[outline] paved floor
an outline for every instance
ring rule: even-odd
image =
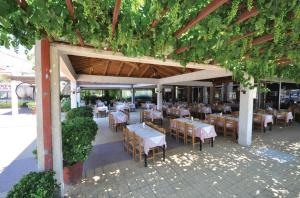
[[[36,119],[35,115],[29,114],[21,114],[14,116],[11,115],[10,109],[0,109],[0,197],[5,197],[6,192],[25,174],[31,171],[37,171],[37,162],[32,154],[32,150],[36,149]],[[19,113],[27,112],[20,109]]]
[[[232,142],[230,137],[226,138],[218,136],[212,149],[207,143],[201,152],[191,147],[176,143],[171,137],[167,139],[168,145],[165,163],[158,159],[154,162],[150,162],[148,168],[143,168],[143,163],[134,161],[123,151],[121,141],[122,137],[120,132],[116,133],[109,130],[105,124],[105,118],[96,119],[100,126],[93,151],[85,164],[84,179],[78,184],[69,187],[66,196],[75,197],[195,197],[300,197],[300,124],[295,123],[291,126],[287,128],[274,127],[272,131],[267,131],[267,133],[254,132],[253,139],[253,143],[251,147],[244,147]],[[137,122],[138,115],[136,112],[132,117],[131,123]]]

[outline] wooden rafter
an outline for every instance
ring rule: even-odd
[[[148,31],[149,31],[157,26],[161,20],[168,11],[169,9],[168,8],[164,8],[161,12],[158,19],[154,20],[151,24]]]
[[[282,58],[277,60],[276,59],[276,63],[279,65],[283,65],[290,64],[292,63],[291,59],[287,58]]]
[[[75,12],[73,4],[72,5],[72,0],[66,0],[66,4],[70,15],[73,22],[73,25],[77,23],[77,19],[75,17]],[[75,33],[76,33],[78,39],[81,46],[84,46],[84,41],[79,29],[77,29],[79,28],[75,29]]]
[[[255,32],[249,32],[247,33],[243,34],[245,35],[240,36],[236,36],[231,38],[229,42],[229,43],[233,43],[243,39],[251,36],[255,34]]]
[[[124,62],[124,64],[128,65],[135,68],[135,69],[139,69],[138,65],[134,63],[130,62]]]
[[[182,53],[190,49],[191,48],[193,47],[191,46],[186,47],[178,48],[179,49],[175,50],[175,52],[177,55]]]
[[[250,18],[258,15],[259,13],[259,12],[256,7],[254,7],[250,10],[251,11],[247,10],[241,14],[236,22],[236,24],[239,24],[245,21]]]
[[[178,71],[175,71],[173,67],[172,69],[167,67],[163,67],[159,70],[164,70],[169,73],[173,73],[173,75],[177,75],[178,73]]]
[[[273,40],[273,35],[271,34],[267,34],[269,35],[265,35],[257,38],[252,41],[252,44],[253,46],[261,44],[266,42],[269,41]]]
[[[135,69],[137,68],[133,67],[132,67],[128,73],[128,75],[126,76],[130,77]]]
[[[123,68],[124,64],[124,63],[123,61],[119,67],[118,71],[117,71],[116,75],[119,76]]]
[[[106,75],[109,67],[110,61],[108,60],[105,65],[105,69],[103,75]]]
[[[155,70],[167,77],[168,76],[170,76],[170,73],[166,72],[160,67],[156,67],[155,69],[157,69]]]
[[[207,16],[213,12],[224,4],[228,2],[230,0],[213,0],[210,4],[198,13],[198,15],[193,19],[189,21],[186,25],[179,29],[175,32],[175,37],[178,38],[185,32],[187,31],[198,23],[202,20]]]
[[[150,67],[150,65],[147,65],[144,69],[143,67],[144,70],[140,73],[139,77],[143,77],[146,72],[147,72]]]
[[[118,22],[118,17],[121,4],[121,0],[116,0],[115,3],[114,11],[113,15],[112,26],[112,34],[114,34],[117,22]]]

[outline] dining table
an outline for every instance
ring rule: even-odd
[[[149,110],[144,110],[145,112],[149,112],[149,114],[148,115],[150,116],[147,118],[153,120],[151,121],[158,119],[163,119],[163,113],[162,112],[157,110],[151,110],[153,109]]]
[[[124,113],[120,111],[116,111],[118,112],[111,112],[112,115],[114,119],[114,123],[116,124],[127,123],[128,121],[128,116]]]
[[[201,122],[200,120],[194,120],[187,118],[177,118],[176,120],[180,122],[188,123],[193,125],[195,130],[195,136],[199,138],[200,138],[200,150],[202,150],[202,143],[204,143],[204,140],[207,139],[211,139],[211,147],[213,147],[213,143],[216,136],[217,136],[214,125],[209,124]],[[172,124],[174,124],[174,122],[170,122],[171,126],[169,127],[173,128],[176,126],[172,126]]]
[[[141,138],[143,142],[144,156],[144,164],[146,168],[147,166],[147,160],[148,154],[150,149],[158,147],[162,147],[163,151],[163,159],[165,162],[165,152],[167,144],[166,141],[166,135],[151,127],[143,123],[137,123],[135,124],[131,124],[126,126],[129,131],[133,132]]]
[[[270,132],[272,130],[272,126],[274,122],[273,117],[273,115],[272,114],[262,113],[253,113],[253,115],[261,115],[263,117],[264,127],[264,133],[269,123],[270,129],[269,127]]]

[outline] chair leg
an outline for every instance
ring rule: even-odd
[[[193,150],[195,146],[195,136],[193,134],[192,139],[192,140]]]

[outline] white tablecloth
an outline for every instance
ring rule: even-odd
[[[128,116],[122,112],[118,112],[120,111],[116,112],[111,112],[112,115],[114,119],[115,123],[115,124],[126,123],[128,120]]]
[[[144,111],[149,112],[149,118],[147,119],[153,119],[151,120],[156,119],[163,119],[163,115],[162,112],[155,110],[146,110]]]
[[[100,112],[98,111],[103,111],[107,112],[108,111],[108,107],[106,106],[99,106],[101,107],[97,107],[97,111]]]
[[[209,124],[203,123],[199,121],[192,121],[191,123],[191,120],[186,118],[177,118],[176,120],[183,122],[192,124],[194,126],[195,130],[195,136],[200,138],[203,143],[204,141],[204,139],[211,138],[215,138],[217,135],[214,126]],[[175,126],[171,126],[169,127],[173,127]]]
[[[262,115],[263,117],[264,123],[264,127],[267,127],[268,123],[272,123],[273,125],[273,115],[260,113],[254,113],[255,116],[255,114],[258,115]]]
[[[152,148],[165,145],[166,147],[166,139],[165,135],[150,127],[146,125],[145,124],[144,128],[142,123],[138,123],[138,124],[127,125],[127,129],[130,131],[135,132],[138,136],[142,138],[143,142],[144,152],[147,156],[149,151]]]
[[[288,112],[287,115],[287,121],[286,119],[287,124],[290,120],[293,120],[293,117],[292,112]]]
[[[142,103],[141,106],[142,104],[142,108],[147,109],[151,109],[156,107],[157,106],[153,103]]]
[[[212,113],[211,107],[210,107],[203,106],[199,108],[199,112],[201,113],[210,114]]]

